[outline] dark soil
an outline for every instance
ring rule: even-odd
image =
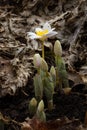
[[[84,119],[87,108],[87,102],[86,104],[87,97],[85,95],[81,95],[77,93],[73,94],[75,93],[72,93],[68,95],[54,95],[55,108],[57,108],[52,111],[52,112],[49,113],[49,115],[47,114],[48,115],[48,119],[52,119],[51,118],[53,119],[63,117],[65,116],[69,118],[69,119],[73,119],[74,118],[78,119],[83,122],[84,122]]]
[[[72,121],[72,122],[66,125],[61,127],[59,130],[68,130],[67,127],[71,129],[69,130],[73,130],[74,128],[74,126],[78,127],[81,123],[80,122],[84,123],[86,111],[87,111],[87,89],[84,87],[81,88],[81,84],[80,86],[80,89],[78,89],[79,90],[81,89],[83,92],[77,92],[76,90],[76,86],[72,88],[71,93],[70,93],[67,95],[66,95],[62,92],[63,93],[56,92],[58,93],[54,94],[54,106],[55,106],[53,110],[49,112],[50,111],[46,110],[46,114],[48,122],[50,120],[61,119],[65,117],[66,117]],[[7,95],[6,97],[0,99],[0,110],[3,114],[3,116],[8,117],[17,121],[18,122],[22,122],[28,117],[32,117],[29,114],[29,108],[28,110],[29,101],[34,95],[34,93],[32,93],[32,89],[31,88],[31,92],[27,90],[24,91],[31,93],[29,95],[29,96],[24,95],[23,92],[20,91],[20,94],[15,96],[16,97]],[[5,126],[6,129],[11,130],[19,130],[20,128],[21,127],[17,124],[13,122],[10,122],[10,124],[6,125]],[[83,91],[84,92],[86,93],[84,95]],[[44,102],[46,103],[46,99]],[[77,119],[77,121],[74,120]]]

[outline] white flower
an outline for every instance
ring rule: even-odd
[[[51,37],[56,35],[57,33],[55,30],[54,32],[55,28],[51,28],[50,24],[47,22],[43,25],[43,28],[37,28],[35,29],[35,33],[31,32],[29,32],[27,33],[30,39],[37,39],[44,40]]]

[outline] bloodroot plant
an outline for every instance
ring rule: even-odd
[[[56,86],[58,86],[60,90],[64,87],[65,88],[69,88],[68,76],[67,73],[64,60],[63,61],[62,54],[62,48],[61,44],[59,40],[57,40],[54,45],[55,61],[56,67]]]
[[[38,102],[42,100],[43,99],[43,95],[44,93],[47,99],[48,107],[50,109],[54,108],[53,107],[53,98],[54,88],[54,84],[52,76],[50,73],[49,71],[48,73],[48,65],[45,60],[41,57],[40,56],[39,54],[35,54],[34,57],[34,65],[37,70],[37,72],[35,76],[34,77],[34,84],[35,92],[35,96]],[[35,61],[39,61],[37,63],[39,62],[40,64],[39,63],[37,68],[37,64],[35,63]]]
[[[32,32],[28,32],[28,35],[30,39],[40,39],[38,40],[42,41],[42,58],[38,53],[34,55],[33,59],[33,63],[35,68],[37,71],[33,79],[34,81],[34,86],[35,98],[31,99],[30,103],[29,104],[29,109],[30,113],[32,116],[35,115],[42,121],[46,121],[46,116],[44,110],[44,104],[43,97],[45,96],[47,100],[48,108],[48,110],[52,110],[54,106],[53,105],[53,100],[54,88],[56,87],[60,90],[62,90],[63,86],[65,88],[69,87],[68,78],[68,77],[64,61],[62,57],[62,48],[61,44],[59,40],[56,40],[55,44],[54,45],[55,64],[55,68],[54,66],[51,66],[50,71],[48,71],[49,69],[47,62],[45,61],[44,52],[44,41],[49,37],[51,37],[57,34],[57,32],[53,30],[56,28],[51,28],[51,26],[47,23],[42,27],[44,28],[36,28],[35,33]]]

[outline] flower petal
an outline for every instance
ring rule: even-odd
[[[51,27],[49,23],[47,22],[46,22],[43,27],[43,30],[47,30],[50,31],[51,29]]]
[[[49,32],[47,32],[49,33],[45,35],[48,37],[51,37],[56,35],[58,33],[55,31],[51,31]]]
[[[36,27],[35,32],[42,31],[44,30],[40,28],[37,28]]]
[[[31,32],[27,32],[27,35],[30,36],[37,35],[35,33]]]
[[[33,39],[31,40],[36,39],[40,39],[42,37],[40,37],[36,35],[37,36],[30,36],[30,39]]]
[[[53,32],[55,29],[56,28],[52,28],[47,34]]]
[[[50,32],[51,31],[54,31],[55,29],[56,28],[51,28]]]
[[[38,49],[38,45],[39,46],[37,41],[33,39],[32,42],[33,47],[36,51]]]
[[[39,39],[40,37],[39,35],[38,37],[35,33],[31,32],[29,32],[27,33],[30,39]]]

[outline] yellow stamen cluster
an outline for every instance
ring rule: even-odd
[[[48,30],[44,30],[42,31],[36,31],[36,33],[38,36],[42,36],[48,33]]]

